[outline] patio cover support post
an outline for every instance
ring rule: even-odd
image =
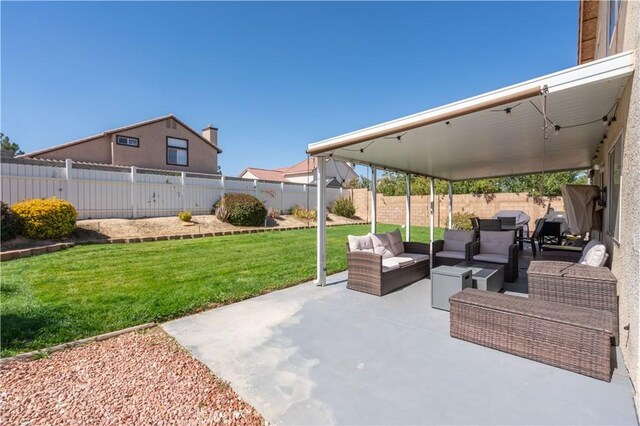
[[[452,225],[453,205],[453,184],[450,180],[448,183],[448,193],[449,197],[448,212],[448,229],[452,229]]]
[[[429,207],[430,213],[430,267],[432,270],[434,265],[433,252],[433,248],[432,246],[434,238],[434,194],[435,190],[434,185],[434,180],[431,176],[430,181],[430,209]]]
[[[406,237],[406,241],[411,241],[411,234],[410,230],[411,222],[410,218],[411,208],[411,184],[410,180],[411,176],[408,172],[406,175],[406,200],[405,217]]]
[[[377,229],[376,225],[377,219],[377,170],[375,167],[371,167],[371,211],[371,233],[375,234]]]
[[[317,189],[317,274],[316,284],[320,286],[325,286],[326,282],[326,164],[324,157],[318,157],[317,166],[318,170]]]

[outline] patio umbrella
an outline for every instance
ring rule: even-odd
[[[583,235],[592,230],[594,225],[593,218],[596,206],[595,198],[597,197],[599,187],[591,185],[564,185],[562,188],[562,193],[565,209],[565,214],[568,224],[570,232],[576,235]]]

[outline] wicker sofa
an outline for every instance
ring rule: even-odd
[[[367,246],[365,239],[377,236],[381,237],[386,234],[370,234],[364,237],[355,237],[349,236],[350,241],[346,244],[348,272],[347,288],[374,295],[381,296],[419,280],[428,277],[430,273],[430,246],[424,243],[396,241],[394,251],[390,255],[377,247]],[[352,242],[357,238],[366,245],[359,247]]]

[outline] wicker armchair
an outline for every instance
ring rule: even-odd
[[[348,289],[359,291],[374,295],[381,296],[419,280],[428,277],[430,273],[430,261],[428,256],[430,252],[429,244],[414,242],[403,242],[405,253],[427,255],[423,260],[394,269],[389,270],[383,266],[383,259],[381,255],[374,253],[359,251],[350,251],[349,244],[346,245],[347,251],[348,276],[347,285]]]
[[[514,236],[514,231],[508,231],[496,232],[492,231],[480,231],[480,241],[474,242],[471,246],[471,260],[489,263],[502,264],[505,270],[505,281],[509,282],[513,282],[517,280],[519,275],[518,258],[519,251],[517,244],[513,244]],[[497,245],[492,243],[492,240],[501,240]]]
[[[432,245],[434,259],[434,266],[446,265],[453,266],[461,262],[471,260],[471,246],[475,239],[475,231],[455,230],[445,229],[444,234],[444,239],[434,241]]]

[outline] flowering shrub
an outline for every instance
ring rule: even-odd
[[[32,199],[22,201],[13,205],[12,208],[20,220],[23,234],[29,238],[40,239],[58,238],[67,236],[74,230],[77,218],[77,213],[73,205],[67,201],[53,197],[46,199]]]

